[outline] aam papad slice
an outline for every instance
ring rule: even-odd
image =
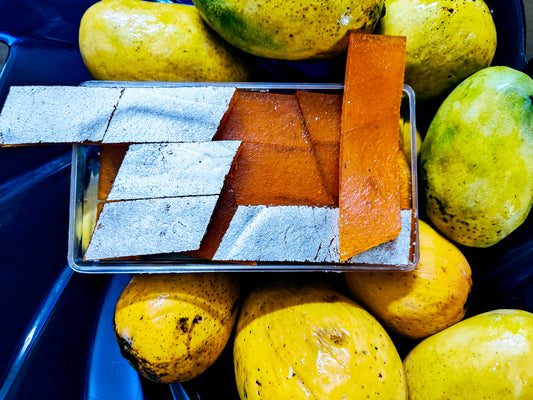
[[[316,156],[327,186],[334,200],[338,202],[339,186],[339,159],[341,124],[342,102],[342,94],[301,91],[297,91],[296,94],[302,113],[303,118],[310,138],[315,150]]]
[[[345,75],[345,90],[343,96],[342,124],[340,152],[339,231],[341,262],[365,250],[393,239],[398,236],[401,229],[401,215],[399,181],[399,125],[405,61],[406,37],[395,36],[351,33]]]
[[[328,190],[318,164],[315,152],[305,126],[297,99],[294,95],[274,93],[255,92],[239,90],[234,97],[230,112],[215,136],[215,140],[239,140],[243,142],[241,150],[230,178],[230,183],[238,205],[333,205],[334,202]]]

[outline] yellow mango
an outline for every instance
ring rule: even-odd
[[[384,399],[399,400],[406,399],[406,384],[401,360],[394,345],[384,329],[374,317],[354,302],[327,285],[315,283],[299,283],[293,281],[273,283],[256,289],[249,294],[243,305],[238,322],[234,344],[234,365],[238,392],[242,400],[263,399]]]
[[[200,273],[196,274],[143,274],[133,276],[122,292],[116,304],[114,315],[114,331],[122,354],[141,375],[153,381],[164,383],[183,382],[197,377],[216,361],[226,345],[232,331],[238,313],[239,287],[234,275],[219,273]]]
[[[206,26],[195,7],[186,5],[134,0],[103,0],[91,6],[84,14],[80,23],[79,34],[79,44],[82,58],[88,70],[94,79],[103,80],[147,81],[247,81],[249,72],[245,58]]]
[[[443,399],[454,400],[484,399],[489,400],[533,400],[533,314],[521,310],[501,309],[480,314],[464,320],[420,342],[407,356],[404,361],[405,370],[408,378],[409,400],[439,400]]]

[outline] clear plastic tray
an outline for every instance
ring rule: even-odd
[[[411,88],[405,84],[403,91],[401,115],[404,120],[410,122],[411,136],[411,171],[413,220],[411,230],[410,256],[408,264],[398,265],[339,263],[260,263],[254,265],[214,262],[210,260],[189,258],[176,254],[149,256],[134,260],[125,259],[88,261],[82,258],[96,222],[98,173],[99,169],[99,146],[73,145],[72,158],[68,258],[69,264],[73,270],[86,273],[152,273],[175,272],[211,272],[215,271],[238,272],[251,271],[255,272],[268,271],[323,271],[338,272],[354,270],[411,270],[417,265],[419,257],[418,226],[417,177],[415,97]],[[203,85],[226,85],[245,90],[268,91],[279,93],[293,93],[297,90],[303,90],[330,93],[343,93],[343,84],[241,83],[156,83],[130,82],[89,81],[82,85],[87,86],[128,87],[177,87]]]

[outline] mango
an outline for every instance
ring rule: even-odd
[[[319,3],[313,0],[302,0],[297,2],[277,0],[193,0],[203,19],[229,43],[246,52],[257,56],[285,60],[331,59],[347,49],[349,31],[368,33],[373,31],[378,22],[383,10],[383,0],[335,0]]]
[[[481,248],[492,246],[507,236],[522,224],[531,209],[533,194],[533,79],[519,71],[504,66],[486,68],[470,76],[454,89],[441,105],[431,123],[420,150],[420,163],[425,211],[437,229],[450,239],[462,245]]]
[[[522,310],[500,309],[486,312],[466,319],[424,340],[414,347],[404,360],[404,365],[407,377],[410,400],[435,400],[439,399],[458,400],[476,399],[513,400],[528,400],[533,398],[533,314]]]
[[[460,321],[465,316],[467,300],[472,286],[471,269],[468,262],[459,249],[434,230],[431,226],[419,220],[420,261],[412,271],[368,271],[346,272],[344,276],[348,288],[354,297],[385,325],[393,331],[409,338],[424,338]]]
[[[396,348],[386,332],[374,317],[357,304],[326,284],[313,281],[307,282],[292,280],[284,282],[280,280],[254,289],[245,300],[238,321],[234,344],[234,364],[237,387],[241,400],[264,399],[383,399],[398,400],[407,399],[406,382],[402,363]]]
[[[411,86],[416,94],[417,101],[424,101],[437,97],[473,73],[491,65],[497,47],[497,34],[496,27],[489,8],[483,0],[386,0],[386,12],[375,31],[381,34],[407,36],[405,83]]]
[[[205,24],[197,11],[193,6],[137,0],[103,0],[92,5],[84,14],[81,20],[79,30],[79,45],[83,61],[92,77],[99,80],[154,81],[247,81],[250,73],[246,57],[224,41]]]
[[[114,332],[122,354],[139,374],[148,379],[160,383],[171,383],[188,381],[200,375],[216,361],[225,347],[232,332],[239,308],[239,285],[235,275],[220,273],[192,273],[190,274],[146,274],[134,275],[123,290],[116,304],[113,319]]]
[[[412,154],[411,156],[412,151],[411,134],[411,124],[409,120],[400,119],[400,148],[403,152],[407,161],[410,165]],[[416,153],[417,157],[418,157],[422,141],[422,138],[418,128],[415,128],[416,146],[413,148],[416,149]]]

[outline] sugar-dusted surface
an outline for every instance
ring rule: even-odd
[[[221,191],[226,177],[230,169],[241,142],[237,141],[223,141],[219,142],[137,144],[130,145],[116,177],[107,200],[120,200],[165,197],[212,195],[218,195]]]
[[[339,263],[340,259],[339,254],[338,208],[299,206],[239,206],[213,260],[228,261],[291,262]],[[412,210],[402,210],[402,230],[397,238],[368,250],[346,261],[346,263],[359,264],[395,265],[404,266],[409,264]]]
[[[202,86],[201,87],[156,88],[125,88],[102,143],[144,143],[167,142],[187,142],[210,141],[214,136],[222,118],[228,109],[229,104],[235,91],[233,87]]]
[[[114,143],[200,142],[211,141],[223,117],[227,111],[232,97],[236,89],[232,87],[206,86],[195,87],[149,88],[99,87],[95,86],[12,86],[0,115],[0,145]]]
[[[198,249],[219,196],[204,196],[182,197],[122,201],[106,203],[103,208],[84,258],[90,260],[186,251]]]
[[[0,145],[14,145],[29,144],[98,142],[102,140],[111,116],[118,102],[122,88],[52,86],[12,86],[10,90],[0,115]]]

